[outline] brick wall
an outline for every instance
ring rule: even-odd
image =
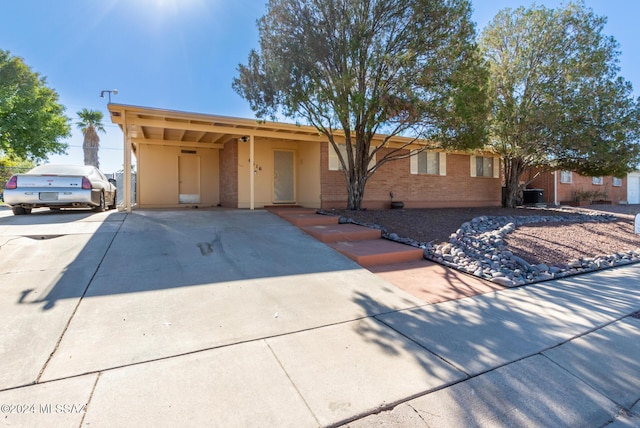
[[[574,201],[575,197],[576,191],[598,192],[607,196],[603,198],[614,204],[618,204],[622,201],[626,201],[627,197],[627,178],[623,177],[621,186],[613,186],[613,176],[607,176],[603,177],[603,185],[594,185],[592,177],[586,177],[574,172],[572,174],[572,183],[560,183],[560,171],[558,171],[557,178],[557,196],[559,204]],[[528,184],[527,188],[538,188],[544,190],[544,203],[554,204],[554,176],[553,172],[543,172],[536,177],[532,182]],[[528,181],[534,176],[535,171],[529,171],[524,174],[523,180]]]
[[[220,203],[222,207],[238,208],[238,144],[236,140],[225,142],[224,149],[220,150],[220,155],[219,159],[220,165]]]
[[[501,182],[499,178],[477,177],[470,177],[470,156],[461,154],[447,154],[447,176],[411,174],[409,158],[386,163],[368,180],[365,190],[363,208],[376,209],[389,208],[390,204],[389,192],[393,192],[395,200],[404,202],[406,208],[492,206],[499,206],[501,202]],[[328,144],[322,144],[321,153],[322,209],[346,208],[347,194],[343,171],[328,171]],[[384,152],[378,152],[378,159]]]

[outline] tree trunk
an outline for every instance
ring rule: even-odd
[[[349,146],[351,139],[348,134],[346,139],[347,143],[347,164],[348,171],[345,171],[345,177],[347,186],[348,198],[348,209],[353,210],[361,210],[367,178],[368,165],[369,161],[368,155],[370,142],[363,139],[364,131],[361,131],[358,135],[355,146]]]
[[[98,156],[99,144],[99,137],[94,127],[90,125],[86,130],[84,136],[83,148],[84,156],[84,165],[92,165],[99,169],[99,160]]]
[[[361,210],[363,201],[365,184],[365,180],[361,178],[353,177],[356,179],[347,180],[348,202],[347,209],[352,210]]]
[[[505,158],[504,161],[505,194],[504,207],[509,208],[516,208],[520,198],[519,193],[520,189],[519,182],[525,166],[523,159],[517,157],[515,158]]]

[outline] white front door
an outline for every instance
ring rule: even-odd
[[[274,151],[274,192],[273,203],[295,203],[295,195],[294,164],[294,152],[290,151]]]

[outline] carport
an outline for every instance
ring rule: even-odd
[[[313,127],[167,110],[119,104],[108,104],[112,123],[119,125],[124,135],[124,209],[131,212],[132,154],[137,159],[137,206],[154,208],[158,207],[221,206],[250,209],[271,204],[295,203],[312,207],[320,204],[320,144],[327,140]]]

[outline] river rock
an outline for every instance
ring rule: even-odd
[[[498,276],[500,277],[495,277],[491,279],[491,282],[493,282],[499,285],[506,287],[512,287],[515,285],[513,281],[512,280],[508,278],[503,276],[502,277]]]
[[[591,270],[601,269],[624,264],[640,262],[640,247],[630,251],[583,260],[573,260],[562,266],[550,266],[544,263],[533,265],[504,247],[504,238],[520,226],[528,224],[550,222],[604,222],[616,220],[615,215],[600,213],[587,213],[576,215],[566,215],[564,209],[556,209],[559,215],[497,216],[480,216],[462,224],[458,230],[450,235],[448,242],[444,244],[422,243],[409,238],[402,238],[395,233],[387,234],[383,228],[377,225],[359,223],[348,217],[339,217],[339,223],[351,223],[380,229],[385,238],[424,249],[425,258],[497,283],[506,287],[518,286],[528,283],[557,278],[562,278]],[[318,210],[319,214],[334,215],[329,212]]]

